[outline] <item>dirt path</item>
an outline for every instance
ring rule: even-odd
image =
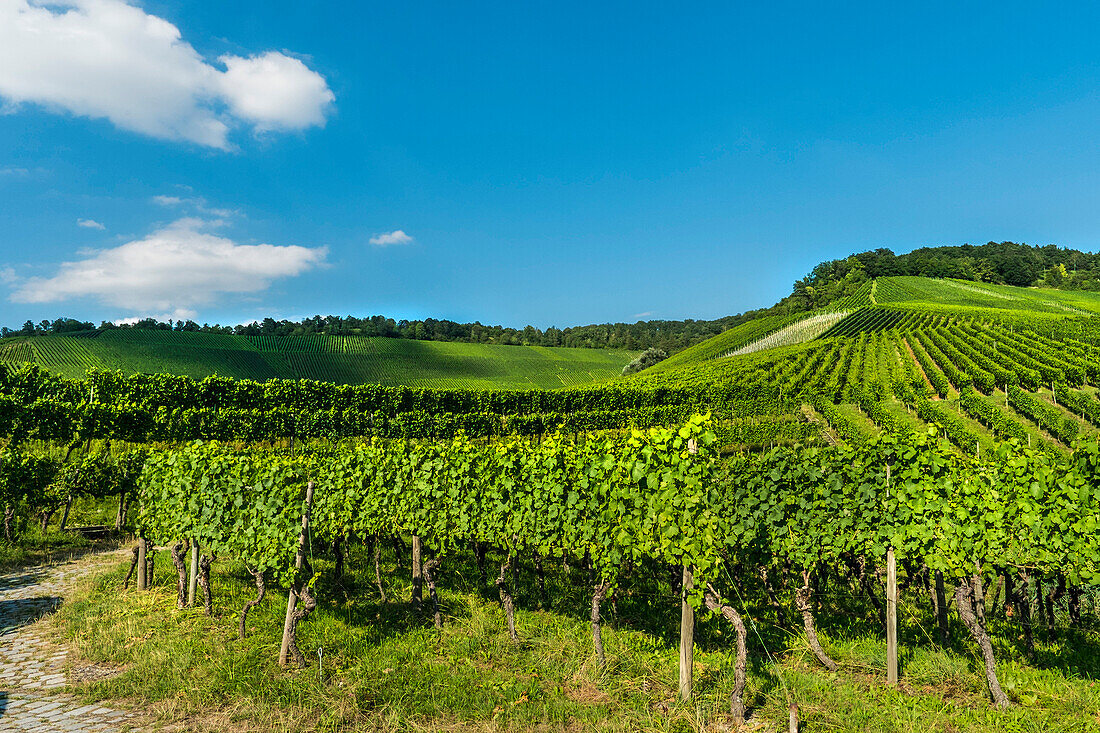
[[[128,713],[96,705],[86,705],[64,691],[69,677],[68,651],[57,645],[41,619],[59,606],[71,591],[75,580],[124,557],[120,550],[93,554],[65,563],[32,567],[0,574],[0,730],[71,733],[84,732],[137,731]],[[86,679],[96,676],[95,670],[71,670],[76,677]]]
[[[808,404],[803,404],[800,409],[803,416],[807,421],[817,426],[826,442],[832,446],[838,445],[840,441],[832,426]]]
[[[904,343],[908,354],[916,368],[916,371],[920,374],[931,393],[928,398],[931,400],[940,400],[941,398],[925,372],[920,362],[916,357],[908,340],[903,338],[901,343]]]

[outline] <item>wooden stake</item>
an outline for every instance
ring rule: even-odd
[[[893,546],[887,548],[886,614],[887,658],[887,680],[889,685],[896,685],[898,681],[897,615],[897,569]],[[886,469],[887,497],[890,497],[891,466],[887,464]]]
[[[307,485],[307,489],[301,529],[295,560],[295,569],[300,571],[304,558],[304,551],[309,525],[310,512],[315,488],[314,482],[310,481]],[[288,660],[291,624],[297,601],[297,594],[292,583],[288,596],[288,605],[285,619],[279,659],[280,666],[286,666]]]
[[[73,496],[70,492],[67,497],[59,529],[63,532],[66,528],[73,500]]]
[[[421,542],[419,535],[413,535],[412,540],[412,591],[411,596],[412,604],[417,612],[421,609],[422,602],[423,572]]]
[[[681,595],[681,617],[679,671],[679,691],[681,700],[689,702],[692,698],[693,654],[694,632],[694,611],[687,599],[693,584],[693,575],[690,568],[686,564],[683,568]],[[688,442],[688,449],[691,454],[697,454],[698,446],[695,439],[691,438]]]
[[[190,607],[194,605],[195,597],[196,593],[199,568],[199,555],[200,549],[198,543],[193,540],[192,544],[189,582],[187,594],[187,606]]]
[[[897,571],[896,560],[893,547],[887,549],[887,585],[886,589],[887,633],[887,681],[889,685],[896,685],[898,681],[898,651],[897,628]]]
[[[693,576],[689,567],[684,566],[682,575],[680,645],[679,670],[679,691],[681,700],[690,701],[692,697],[693,650],[694,632],[694,611],[687,599],[693,583]]]
[[[138,571],[137,586],[138,590],[147,590],[147,567],[146,563],[147,547],[147,543],[144,537],[139,537],[138,544]]]

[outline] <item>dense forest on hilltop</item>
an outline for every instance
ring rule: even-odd
[[[1005,242],[979,245],[924,247],[899,256],[885,247],[818,264],[807,276],[795,282],[791,294],[773,306],[713,320],[656,320],[542,329],[529,325],[522,328],[456,322],[446,319],[398,320],[380,315],[367,317],[319,315],[298,322],[270,319],[234,326],[199,324],[192,320],[163,322],[150,318],[131,324],[100,323],[99,329],[127,328],[202,332],[248,336],[293,336],[316,335],[386,337],[430,341],[558,347],[605,348],[642,351],[653,347],[671,354],[706,340],[744,322],[769,315],[788,315],[820,308],[854,294],[870,278],[902,275],[961,279],[999,284],[1100,291],[1100,254],[1048,245],[1038,246]],[[55,321],[26,322],[21,329],[0,328],[0,337],[73,333],[97,328],[90,322],[58,317]]]

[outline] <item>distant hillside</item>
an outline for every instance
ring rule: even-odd
[[[65,376],[80,377],[89,369],[119,370],[128,373],[167,373],[201,378],[213,374],[241,379],[302,378],[345,384],[375,383],[390,386],[453,388],[556,388],[584,384],[616,377],[635,354],[629,351],[446,343],[387,338],[322,336],[285,337],[265,336],[246,337],[213,333],[116,329],[79,332],[75,334],[9,338],[0,342],[0,361],[12,363],[33,362]]]

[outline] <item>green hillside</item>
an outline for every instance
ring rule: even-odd
[[[121,329],[62,335],[9,338],[0,342],[0,362],[33,362],[67,377],[80,377],[88,369],[119,370],[126,373],[168,373],[202,378],[214,374],[241,379],[304,378],[346,384],[376,383],[381,385],[447,388],[559,388],[614,378],[635,354],[618,350],[490,345],[347,336],[253,337],[204,333]]]
[[[747,347],[788,345],[783,343],[764,344],[767,337],[787,331],[793,334],[790,342],[799,342],[815,337],[819,333],[798,334],[801,325],[825,315],[849,313],[872,304],[873,282],[867,282],[853,295],[833,302],[828,307],[806,312],[782,315],[766,315],[738,325],[717,336],[702,342],[673,355],[653,367],[652,371],[664,371],[678,367],[701,363]]]
[[[950,312],[956,314],[982,314],[988,311],[1006,311],[1058,317],[1100,315],[1100,293],[1083,291],[1067,291],[1050,288],[1026,288],[959,280],[916,277],[891,277],[878,279],[875,291],[875,302],[932,312]]]
[[[1026,288],[958,280],[901,276],[881,278],[867,283],[855,295],[833,303],[828,307],[787,316],[769,315],[743,323],[716,336],[675,354],[645,373],[649,374],[705,363],[756,342],[763,342],[768,336],[819,314],[846,310],[850,315],[819,336],[848,335],[869,329],[894,327],[904,320],[912,321],[922,314],[937,314],[1002,322],[1015,319],[1060,319],[1074,317],[1100,316],[1100,293],[1081,291],[1065,291],[1048,288]]]
[[[687,350],[655,367],[626,379],[637,386],[704,388],[723,385],[750,400],[740,415],[720,415],[725,421],[754,424],[754,431],[730,432],[731,442],[744,445],[804,441],[816,431],[820,440],[860,442],[876,434],[936,429],[965,451],[992,450],[1000,440],[1014,439],[1051,453],[1067,452],[1076,438],[1100,433],[1100,294],[911,277],[879,278],[871,284],[866,304],[853,310],[815,338],[776,338],[792,333],[814,313],[794,319],[768,318],[746,324]],[[748,353],[728,355],[737,343]]]

